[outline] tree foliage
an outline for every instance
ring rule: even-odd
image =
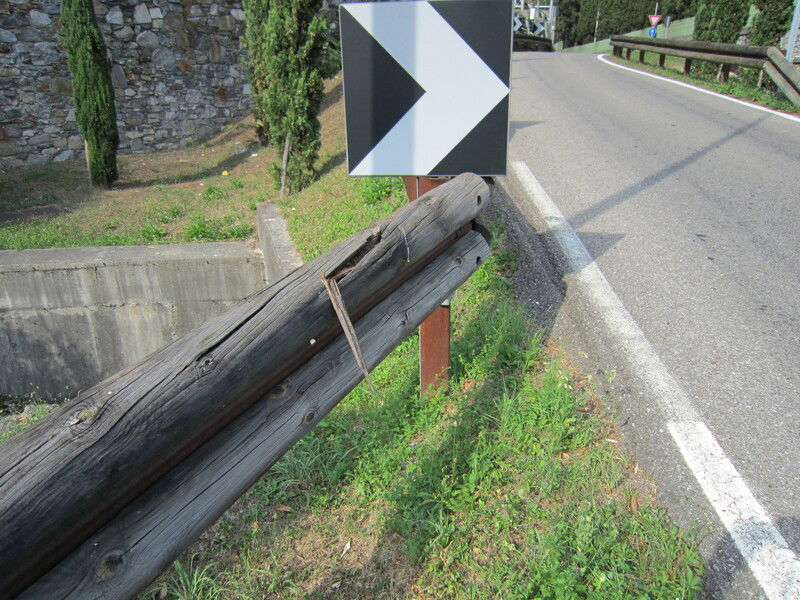
[[[266,112],[266,97],[267,83],[269,79],[267,47],[267,22],[269,11],[270,0],[244,0],[245,20],[245,43],[248,53],[249,72],[256,124],[256,131],[260,142],[265,146],[269,141],[269,133]]]
[[[118,178],[116,155],[119,140],[113,90],[110,74],[110,67],[102,35],[96,23],[92,0],[63,0],[61,5],[62,41],[67,53],[68,65],[73,77],[73,93],[76,110],[76,118],[81,132],[87,143],[89,168],[92,182],[96,184],[109,185]]]
[[[592,42],[595,34],[595,25],[597,25],[597,38],[601,39],[618,34],[622,34],[649,26],[648,15],[653,13],[655,6],[655,0],[563,0],[559,4],[559,21],[557,25],[557,35],[566,47]],[[659,12],[664,15],[669,15],[674,20],[688,17],[694,15],[696,7],[696,0],[661,0],[659,4]]]
[[[318,14],[321,0],[271,0],[266,28],[265,52],[268,77],[264,94],[264,112],[272,143],[281,157],[287,137],[289,141],[289,152],[286,175],[289,186],[294,191],[312,182],[315,174],[314,166],[320,146],[320,127],[318,115],[323,97],[323,81],[322,70],[327,48],[327,22]],[[280,179],[281,167],[274,164],[274,174]]]
[[[750,36],[750,43],[755,45],[778,46],[782,37],[786,34],[791,25],[794,5],[792,0],[754,0],[754,7],[759,11],[753,23]]]
[[[747,22],[750,8],[750,0],[700,0],[698,7],[695,24],[694,37],[697,40],[730,43],[735,43]]]

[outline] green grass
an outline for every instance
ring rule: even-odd
[[[418,337],[406,339],[373,373],[376,395],[361,384],[308,435],[302,439],[209,530],[195,547],[142,597],[179,599],[302,598],[372,599],[376,598],[507,599],[525,598],[666,599],[699,597],[703,567],[695,548],[696,534],[679,531],[650,499],[642,494],[617,447],[610,421],[600,412],[586,382],[572,373],[531,327],[508,279],[517,264],[514,253],[503,246],[503,228],[493,223],[495,253],[456,294],[453,303],[453,338],[450,388],[423,399],[418,395]],[[341,167],[282,204],[293,237],[305,259],[320,255],[338,240],[387,215],[404,201],[397,180],[377,182],[351,180]]]
[[[121,199],[117,206],[89,202],[72,212],[26,222],[0,225],[0,249],[18,249],[60,247],[129,245],[194,241],[240,240],[248,237],[254,229],[254,217],[250,209],[253,195],[238,188],[229,193],[220,185],[210,184],[201,192],[159,184],[138,194],[143,197],[132,204]]]
[[[252,117],[228,127],[214,138],[173,151],[119,155],[120,178],[110,189],[92,188],[88,183],[82,159],[41,166],[0,170],[0,250],[57,247],[177,243],[195,241],[240,240],[253,235],[256,204],[276,200],[277,191],[269,174],[275,158],[274,150],[258,146]],[[326,83],[328,94],[321,114],[323,159],[318,163],[323,173],[328,173],[345,159],[340,77],[335,77]]]
[[[750,82],[757,80],[758,70],[741,67],[742,76],[731,73],[729,81],[724,83],[716,79],[717,65],[713,65],[712,72],[707,73],[697,69],[689,76],[682,74],[684,59],[667,56],[664,69],[658,66],[658,53],[645,53],[645,63],[638,63],[638,51],[632,53],[632,61],[609,54],[606,58],[616,63],[657,74],[702,87],[709,90],[777,110],[793,114],[800,114],[800,108],[785,98],[779,98],[772,92],[766,89],[761,89]],[[764,77],[765,82],[770,82],[769,77]]]
[[[0,444],[48,415],[54,406],[42,403],[29,397],[17,398],[6,396],[0,396]]]

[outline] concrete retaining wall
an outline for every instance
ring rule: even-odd
[[[659,24],[657,28],[657,33],[658,39],[690,39],[694,31],[695,17],[673,21],[667,29],[664,23]],[[610,53],[612,49],[610,42],[610,38],[606,38],[593,43],[585,44],[562,49],[559,51],[578,53]],[[648,37],[648,28],[637,30],[623,34],[625,35],[644,37]]]
[[[293,255],[295,267],[298,263],[293,247],[282,247],[265,262],[262,251],[237,242],[149,246],[54,249],[0,252],[0,394],[24,395],[35,391],[45,397],[69,396],[132,364],[222,312],[235,302],[264,287],[269,271],[271,280],[284,275]],[[284,226],[279,214],[273,211],[268,229],[260,225],[259,230],[279,235]]]

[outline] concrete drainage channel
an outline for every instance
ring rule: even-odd
[[[79,391],[132,364],[208,320],[222,313],[226,308],[302,264],[276,205],[261,205],[257,212],[257,243],[225,242],[150,246],[96,247],[11,251],[0,252],[0,394],[23,396],[33,393],[46,398],[72,397]]]

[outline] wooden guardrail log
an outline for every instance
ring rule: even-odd
[[[720,55],[742,56],[751,58],[766,59],[768,46],[744,45],[725,43],[690,40],[666,40],[655,38],[632,36],[620,36],[611,36],[611,43],[633,43],[654,48],[652,51],[656,52],[662,49],[672,49],[692,51]]]
[[[640,38],[633,38],[637,41],[621,40],[619,41],[612,39],[612,44],[617,44],[627,50],[638,50],[640,53],[640,63],[644,52],[651,52],[665,54],[691,60],[704,60],[717,63],[732,64],[753,68],[762,68],[766,60],[766,55],[761,57],[745,56],[739,56],[728,54],[720,54],[694,50],[688,50],[677,48],[663,48],[657,47],[651,44],[645,44],[640,42]]]
[[[769,63],[765,64],[764,70],[772,79],[781,90],[795,105],[800,106],[800,70],[787,60],[785,56],[776,48],[770,47],[767,51],[767,55],[769,59]]]
[[[207,528],[259,477],[289,448],[318,422],[363,377],[343,335],[339,337],[258,401],[129,505],[117,516],[23,593],[17,600],[84,600],[88,599],[117,600],[132,598],[162,571]],[[467,279],[489,253],[488,239],[482,232],[471,230],[400,288],[370,311],[354,325],[366,363],[371,369],[402,341],[448,296]]]
[[[628,59],[633,50],[639,50],[639,62],[644,62],[645,52],[654,52],[659,54],[659,66],[663,67],[665,55],[681,57],[685,59],[683,74],[689,74],[693,60],[703,60],[721,64],[720,75],[723,81],[727,81],[731,65],[735,65],[760,69],[770,77],[777,86],[795,106],[800,106],[800,71],[782,55],[776,47],[756,46],[698,41],[661,40],[628,36],[612,36],[611,43],[615,56],[621,57],[624,48]]]
[[[134,366],[103,381],[38,424],[4,443],[0,469],[0,597],[9,598],[25,589],[160,478],[338,336],[342,332],[320,278],[321,271],[336,278],[353,322],[359,319],[470,230],[472,221],[489,198],[489,187],[476,175],[462,175],[398,210],[390,219],[352,238],[273,285],[235,305],[222,316],[197,329]]]

